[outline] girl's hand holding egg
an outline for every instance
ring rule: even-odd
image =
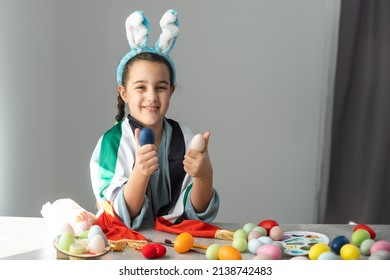
[[[210,133],[206,132],[204,135],[198,134],[194,136],[191,143],[190,148],[185,155],[183,163],[185,171],[191,176],[195,178],[210,178],[212,175],[212,167],[211,162],[208,155],[208,144]]]
[[[194,136],[191,143],[190,148],[197,151],[202,152],[204,151],[205,147],[205,141],[202,135],[200,134],[198,134]]]

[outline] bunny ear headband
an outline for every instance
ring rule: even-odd
[[[175,67],[173,61],[169,56],[169,54],[173,47],[177,38],[179,30],[179,26],[177,12],[174,10],[168,10],[162,17],[160,21],[160,26],[162,31],[154,47],[148,47],[148,43],[150,30],[150,24],[142,11],[135,11],[128,17],[125,24],[127,37],[131,51],[126,54],[119,63],[117,70],[117,84],[122,86],[122,76],[125,65],[131,58],[140,53],[145,52],[151,52],[162,56],[168,60],[172,67],[174,75],[173,79],[175,82]]]

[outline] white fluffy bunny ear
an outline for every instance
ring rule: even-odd
[[[179,25],[177,13],[175,10],[168,10],[163,16],[160,21],[160,24],[162,31],[156,43],[155,48],[155,49],[160,51],[163,55],[167,56],[172,49],[173,47],[179,32]]]
[[[125,23],[126,29],[126,34],[131,50],[141,50],[147,47],[148,42],[148,38],[150,31],[150,24],[148,20],[144,15],[143,11],[135,11],[128,17]]]

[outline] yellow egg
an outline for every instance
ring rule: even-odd
[[[190,233],[184,232],[177,236],[174,242],[174,249],[179,253],[184,253],[189,251],[192,247],[194,243],[194,239],[192,235]]]
[[[218,251],[218,259],[221,260],[240,260],[242,259],[242,255],[241,254],[237,249],[230,245],[224,245],[220,247]]]
[[[331,250],[329,246],[323,243],[317,243],[310,248],[309,253],[309,259],[313,260],[317,260],[320,255],[325,252],[330,252]]]
[[[346,244],[342,246],[340,250],[340,255],[342,259],[347,260],[359,260],[360,258],[360,249],[356,246],[352,244]]]
[[[82,242],[76,242],[78,243],[74,243],[70,245],[69,252],[73,254],[81,254],[85,253],[88,249],[86,245]]]

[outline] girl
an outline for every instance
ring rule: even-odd
[[[199,220],[210,222],[216,217],[219,206],[219,197],[213,186],[213,171],[208,152],[209,132],[204,133],[205,147],[203,152],[188,148],[193,136],[191,130],[175,121],[165,117],[169,107],[170,99],[175,89],[175,68],[172,60],[167,56],[175,41],[177,34],[172,38],[168,38],[168,47],[165,52],[162,46],[165,42],[163,37],[164,31],[153,49],[147,47],[147,40],[137,46],[133,39],[137,37],[136,31],[146,27],[147,33],[149,25],[142,12],[135,12],[126,20],[127,34],[132,51],[125,56],[118,67],[118,108],[117,123],[100,138],[92,155],[90,165],[93,190],[99,204],[105,201],[109,201],[117,214],[126,226],[133,229],[139,228],[143,221],[151,221],[160,216],[172,222],[179,222],[184,219]],[[139,131],[145,127],[152,129],[155,137],[155,143],[141,146],[139,142]],[[164,16],[168,23],[177,27],[177,13],[170,9]],[[130,114],[125,118],[126,103]],[[143,26],[134,26],[141,21]]]

